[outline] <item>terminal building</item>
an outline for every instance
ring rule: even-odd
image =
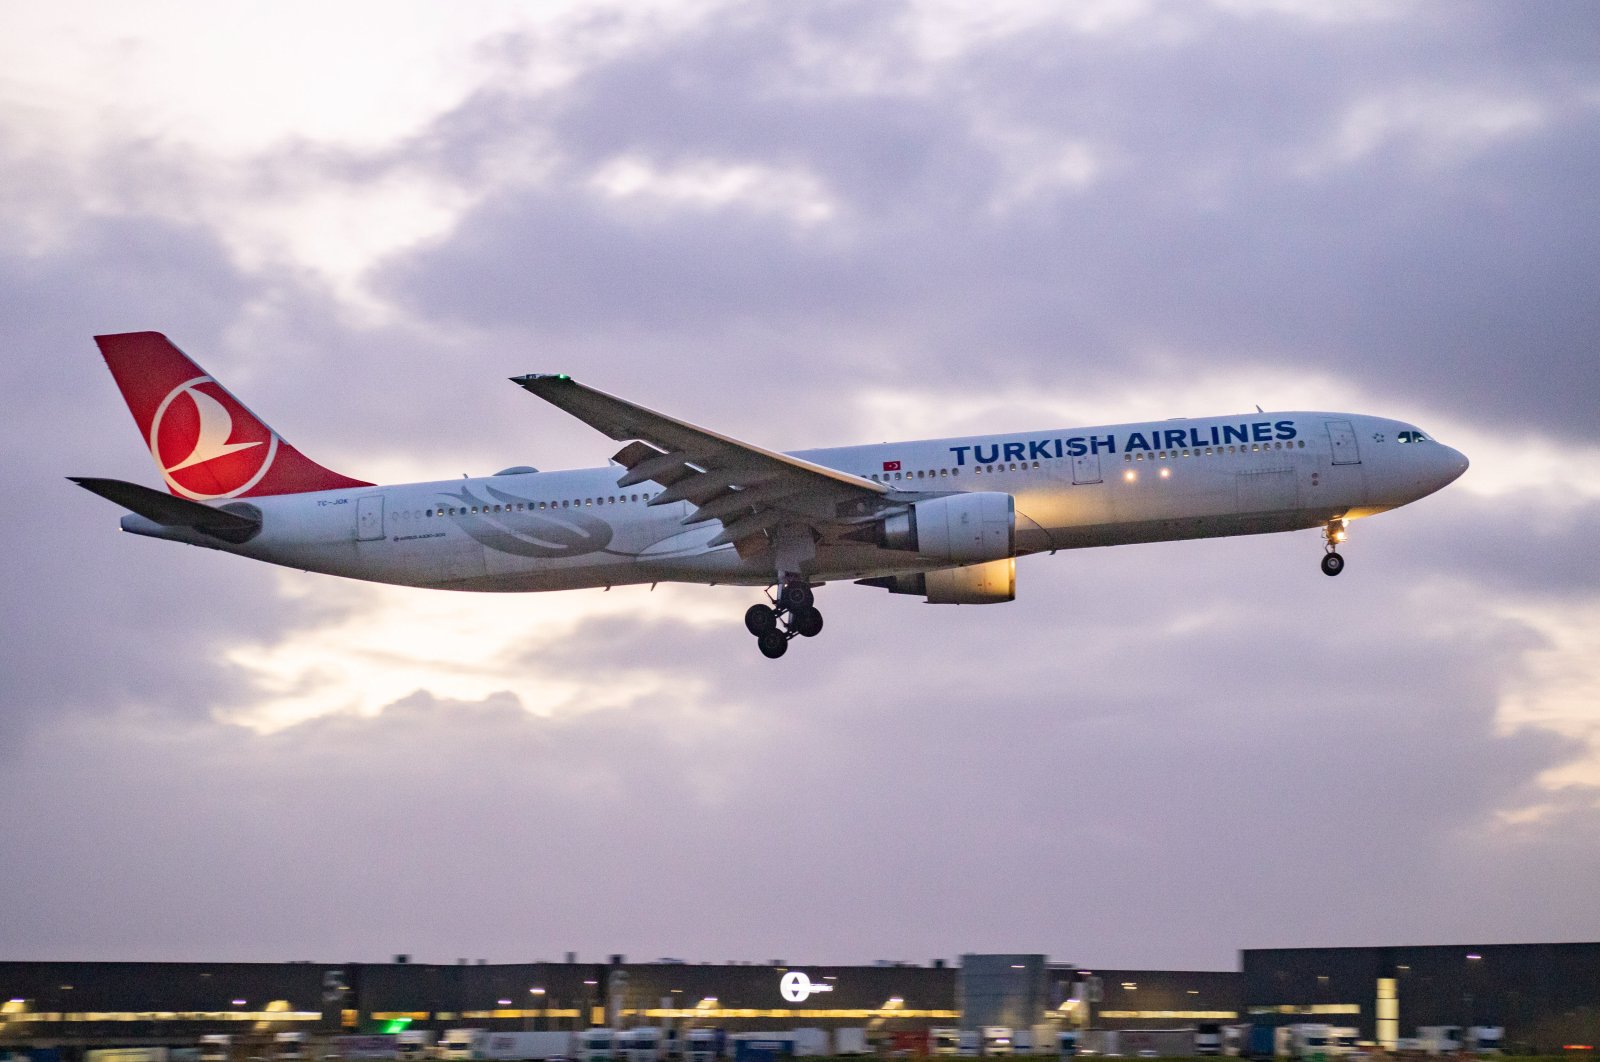
[[[341,1035],[469,1028],[504,1031],[655,1027],[741,1031],[862,1028],[872,1043],[892,1044],[897,1034],[1002,1026],[1015,1029],[1169,1030],[1207,1025],[1320,1023],[1356,1029],[1362,1041],[1389,1048],[1421,1026],[1503,1025],[1508,1049],[1547,1052],[1600,1042],[1600,943],[1246,950],[1235,971],[1088,970],[1038,954],[966,955],[953,962],[841,965],[654,962],[628,963],[619,954],[599,963],[564,962],[423,964],[402,956],[384,964],[235,963],[0,962],[0,1047],[63,1047],[65,1057],[90,1046],[195,1045],[202,1035],[226,1033],[239,1042],[269,1042],[277,1032],[300,1031],[313,1043]]]

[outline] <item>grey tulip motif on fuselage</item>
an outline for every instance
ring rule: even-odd
[[[488,503],[465,489],[449,496],[459,504],[450,517],[465,533],[487,548],[505,553],[535,558],[557,558],[574,557],[604,551],[613,538],[613,528],[604,521],[580,510],[570,509],[534,510],[534,503],[489,487],[487,492],[493,500]],[[501,512],[492,511],[497,501],[503,507]],[[526,507],[521,511],[515,511],[518,503]]]

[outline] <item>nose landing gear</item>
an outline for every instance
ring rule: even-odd
[[[1331,577],[1341,573],[1345,565],[1344,558],[1337,551],[1337,546],[1347,539],[1346,531],[1347,521],[1343,519],[1335,519],[1329,521],[1324,530],[1325,554],[1321,562],[1321,568],[1324,574]]]
[[[810,585],[798,580],[789,580],[780,586],[775,596],[776,605],[753,605],[746,611],[744,619],[746,628],[757,640],[758,648],[768,659],[777,659],[786,653],[789,640],[795,637],[815,637],[823,628],[823,615],[814,605],[814,596]]]

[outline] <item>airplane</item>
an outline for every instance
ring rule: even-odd
[[[1251,413],[776,453],[591,388],[564,374],[517,375],[511,381],[623,445],[604,467],[543,472],[521,464],[483,477],[381,486],[333,472],[302,454],[159,332],[101,335],[95,339],[163,478],[166,491],[106,478],[69,477],[74,483],[129,510],[119,526],[128,533],[201,546],[292,568],[382,583],[460,591],[528,592],[667,582],[763,586],[770,603],[749,606],[744,621],[765,657],[782,657],[793,637],[816,637],[824,623],[813,590],[844,579],[937,604],[990,604],[1014,600],[1017,557],[1098,546],[1323,528],[1322,572],[1339,575],[1349,522],[1407,504],[1442,489],[1467,470],[1468,458],[1407,422],[1362,414],[1325,412]]]

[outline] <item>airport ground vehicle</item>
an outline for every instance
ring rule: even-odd
[[[434,1047],[436,1057],[447,1062],[465,1062],[477,1057],[483,1039],[488,1035],[486,1030],[478,1028],[455,1028],[445,1030]]]
[[[1276,1053],[1276,1028],[1268,1024],[1257,1022],[1226,1025],[1222,1027],[1222,1053],[1227,1056],[1254,1059],[1272,1058]]]
[[[590,1028],[579,1033],[579,1062],[614,1062],[617,1058],[617,1035],[615,1030],[608,1028]]]
[[[860,1027],[841,1027],[833,1030],[833,1054],[837,1056],[845,1056],[864,1055],[872,1052],[867,1039],[867,1029]]]
[[[715,1028],[699,1028],[689,1030],[685,1036],[685,1053],[687,1062],[714,1062],[724,1056],[726,1048],[726,1037],[722,1029]]]
[[[1014,1050],[1013,1030],[1008,1027],[992,1026],[986,1026],[981,1031],[981,1052],[984,1057],[993,1057],[1013,1054]]]
[[[729,1037],[730,1057],[736,1062],[771,1062],[775,1059],[793,1057],[795,1053],[795,1040],[790,1036],[783,1033],[772,1035],[757,1033],[737,1033]]]
[[[1504,1048],[1504,1035],[1505,1031],[1503,1026],[1472,1026],[1467,1029],[1466,1049],[1470,1052],[1478,1054],[1501,1054]]]
[[[307,1034],[303,1032],[286,1031],[273,1034],[271,1054],[275,1062],[303,1062],[307,1057]]]
[[[398,1054],[398,1042],[395,1034],[378,1034],[360,1035],[335,1035],[329,1045],[331,1054],[344,1061],[373,1062],[396,1059]]]
[[[518,1062],[571,1057],[574,1052],[574,1034],[567,1031],[515,1031],[486,1033],[475,1043],[472,1057],[483,1062]]]
[[[402,1062],[423,1062],[434,1057],[437,1034],[428,1030],[406,1029],[395,1034],[396,1044],[396,1058]]]

